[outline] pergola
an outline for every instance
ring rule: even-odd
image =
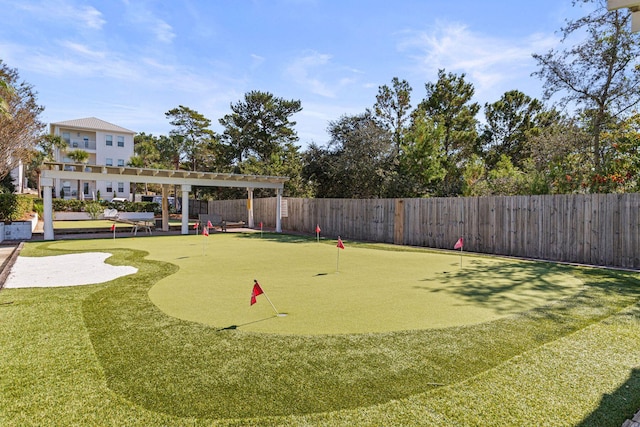
[[[615,10],[623,8],[629,8],[632,16],[632,32],[636,32],[640,31],[640,0],[608,0],[607,3],[608,10]]]
[[[58,178],[88,181],[116,181],[128,183],[145,183],[162,185],[162,230],[168,231],[169,225],[168,193],[170,186],[178,184],[181,188],[183,202],[181,208],[182,217],[181,234],[189,234],[189,208],[188,197],[193,186],[230,187],[246,188],[248,193],[247,211],[248,215],[248,227],[254,227],[253,210],[253,190],[257,188],[275,189],[277,198],[276,211],[276,232],[281,232],[281,204],[283,187],[288,178],[284,177],[248,175],[177,170],[165,170],[130,167],[121,167],[53,162],[44,162],[40,180],[43,191],[44,213],[44,240],[54,240],[52,191],[54,180]]]

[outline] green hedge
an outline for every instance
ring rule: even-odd
[[[34,205],[34,198],[23,195],[18,195],[10,193],[2,193],[0,196],[0,221],[13,221],[21,219],[26,214],[33,211]]]
[[[99,203],[105,208],[110,208],[125,212],[157,212],[160,208],[159,204],[151,202],[112,202],[100,201]],[[87,201],[75,199],[61,199],[57,198],[53,200],[53,210],[60,212],[85,212],[87,205],[97,203],[93,201]]]

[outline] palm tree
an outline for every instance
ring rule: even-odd
[[[76,163],[81,163],[86,164],[89,158],[89,153],[83,150],[77,149],[67,153],[67,157],[68,157]],[[79,178],[77,181],[77,195],[78,199],[81,199],[81,181]]]
[[[58,149],[64,149],[67,145],[65,141],[60,136],[56,135],[46,134],[38,141],[38,149],[35,150],[31,160],[30,168],[31,172],[36,174],[36,181],[39,195],[41,195],[40,178],[43,162],[48,161],[53,161],[55,157],[53,152]]]

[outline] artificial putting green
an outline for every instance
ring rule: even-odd
[[[5,362],[0,368],[0,396],[6,404],[0,410],[2,425],[69,425],[101,424],[106,420],[115,425],[225,425],[430,425],[571,425],[598,426],[619,425],[639,407],[640,384],[629,374],[638,361],[628,349],[637,347],[639,282],[635,274],[565,266],[567,274],[578,277],[585,283],[575,294],[534,309],[488,322],[462,326],[393,332],[320,335],[271,334],[216,327],[168,316],[149,300],[149,291],[163,279],[177,276],[180,266],[154,258],[182,258],[186,253],[179,243],[200,236],[179,236],[45,242],[26,244],[22,256],[41,256],[99,249],[113,254],[108,263],[137,266],[138,273],[98,285],[48,289],[11,289],[0,291],[0,354]],[[294,246],[305,240],[286,236],[267,237]],[[349,242],[341,255],[341,271],[346,250],[368,247]],[[488,296],[476,288],[473,299],[481,300]],[[374,244],[388,252],[398,248]],[[215,262],[202,260],[209,270]],[[249,291],[243,291],[248,306]],[[325,244],[333,251],[335,242]],[[267,304],[262,299],[255,308]]]
[[[83,249],[107,250],[111,247],[126,247],[150,252],[149,258],[174,264],[180,268],[176,273],[159,281],[149,291],[150,300],[169,316],[222,328],[234,328],[253,332],[303,335],[369,333],[448,327],[486,322],[544,305],[575,293],[582,283],[558,265],[429,251],[404,250],[386,245],[359,245],[348,242],[345,250],[338,249],[333,241],[316,242],[303,237],[253,234],[215,233],[208,238],[198,235],[136,239],[83,241]],[[256,305],[249,304],[254,279],[258,281],[267,295],[258,296]]]

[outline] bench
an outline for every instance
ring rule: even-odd
[[[210,222],[213,227],[220,227],[221,231],[226,232],[227,230],[226,225],[226,221],[223,220],[221,215],[217,214],[199,214],[198,217],[201,227],[205,227]]]
[[[151,235],[155,225],[153,213],[124,213],[124,216],[119,213],[116,209],[105,209],[103,213],[104,219],[111,220],[115,222],[127,224],[132,226],[132,234],[136,235],[139,228],[143,229]]]

